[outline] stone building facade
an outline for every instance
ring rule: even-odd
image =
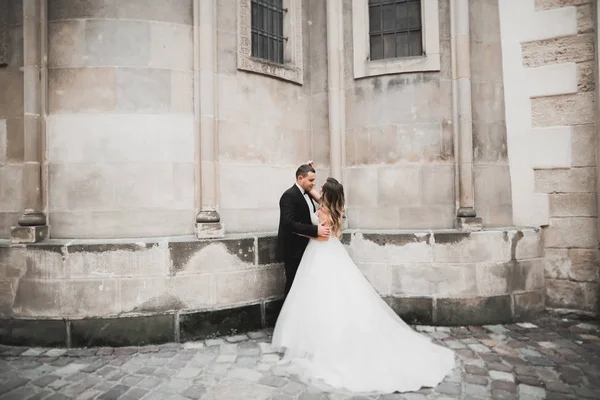
[[[3,341],[20,341],[34,324],[45,324],[43,337],[26,338],[52,344],[85,345],[110,342],[111,327],[98,334],[98,317],[106,327],[135,326],[149,341],[191,339],[222,329],[272,324],[281,304],[283,269],[273,254],[279,195],[293,183],[293,172],[300,163],[313,159],[321,182],[330,175],[343,180],[347,196],[347,227],[343,240],[360,269],[398,313],[408,319],[442,324],[489,323],[528,318],[547,307],[599,311],[597,158],[598,112],[598,14],[594,0],[217,0],[0,0],[0,311],[8,327],[0,332]]]

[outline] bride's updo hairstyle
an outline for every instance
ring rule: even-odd
[[[336,179],[329,177],[326,181],[322,188],[321,207],[329,214],[331,234],[341,239],[342,234],[343,214],[345,199],[343,185],[339,183]]]

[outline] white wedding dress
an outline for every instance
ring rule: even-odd
[[[353,262],[343,245],[337,238],[332,237],[327,241],[310,240],[301,261],[291,289],[282,308],[274,330],[272,344],[275,349],[285,353],[281,363],[282,367],[305,383],[323,390],[356,393],[386,393],[415,391],[423,387],[436,387],[455,367],[455,356],[452,350],[432,343],[428,338],[414,331],[386,304]],[[319,224],[318,217],[313,214],[313,224]]]

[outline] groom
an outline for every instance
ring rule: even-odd
[[[280,199],[280,217],[277,247],[279,259],[283,259],[286,277],[285,296],[289,293],[298,267],[306,247],[310,239],[304,236],[315,237],[328,237],[330,233],[329,228],[321,225],[317,226],[311,223],[311,213],[317,211],[309,193],[315,184],[316,174],[311,162],[300,166],[296,172],[296,183],[290,188],[284,192]]]

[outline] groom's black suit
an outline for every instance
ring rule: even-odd
[[[306,237],[297,235],[300,234],[315,238],[318,237],[318,226],[312,224],[310,213],[314,210],[314,204],[311,199],[310,201],[313,206],[313,210],[310,211],[305,196],[310,196],[302,192],[297,185],[294,185],[282,194],[279,202],[280,210],[280,217],[277,248],[279,259],[283,259],[286,277],[285,295],[287,295],[292,285],[297,269],[306,247],[310,239]]]

